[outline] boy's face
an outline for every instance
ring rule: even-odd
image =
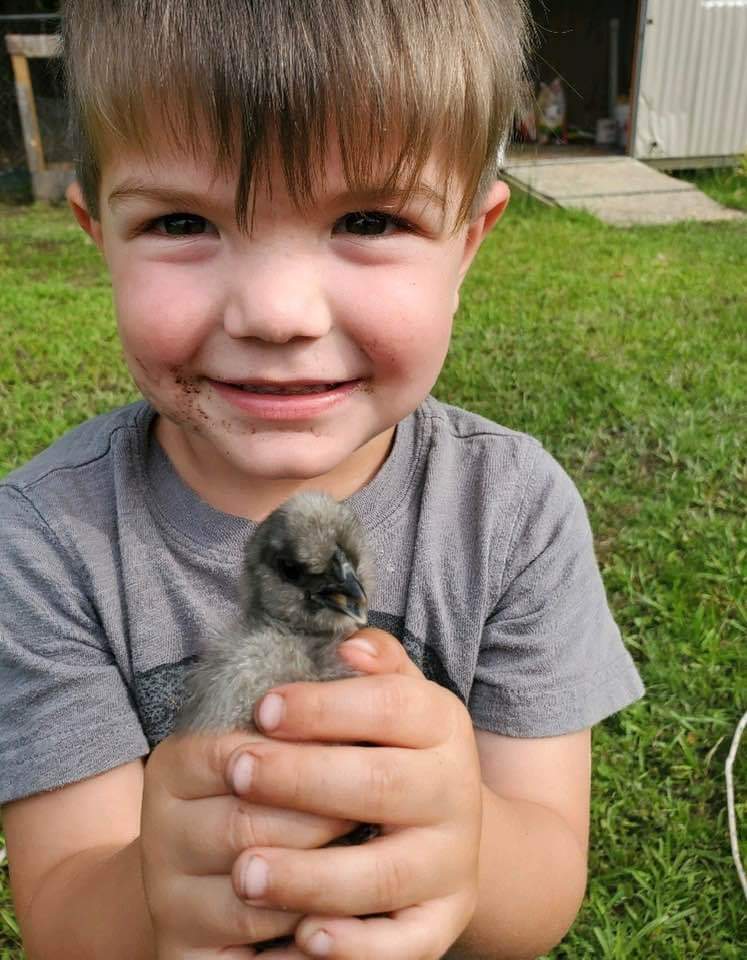
[[[208,500],[226,511],[251,516],[253,507],[230,500],[274,487],[286,494],[304,482],[346,496],[372,476],[385,457],[395,425],[415,409],[435,383],[447,351],[460,283],[482,238],[504,208],[508,194],[505,185],[497,183],[469,228],[449,232],[457,197],[447,197],[446,214],[427,192],[428,183],[438,190],[438,167],[431,161],[421,182],[426,190],[395,217],[385,199],[348,195],[337,151],[329,150],[325,181],[310,208],[301,213],[292,205],[280,171],[271,171],[272,196],[258,189],[252,235],[240,233],[234,215],[235,177],[216,178],[211,163],[201,163],[163,148],[148,161],[138,153],[117,154],[105,164],[101,187],[99,222],[87,216],[77,187],[69,193],[75,214],[103,251],[111,273],[117,319],[126,360],[137,385],[161,415],[157,429],[160,440],[180,473]]]

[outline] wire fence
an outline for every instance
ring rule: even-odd
[[[59,30],[60,19],[58,15],[39,13],[0,15],[0,193],[27,192],[29,180],[28,167],[16,96],[14,76],[5,41],[7,34],[56,34]],[[67,141],[67,118],[58,60],[30,59],[29,63],[35,102],[45,158],[49,163],[63,162],[71,159]]]

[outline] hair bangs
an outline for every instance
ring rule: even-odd
[[[301,208],[312,201],[325,176],[325,157],[334,137],[349,190],[395,189],[403,206],[414,192],[430,157],[436,157],[444,193],[456,182],[460,197],[455,225],[468,221],[476,197],[497,174],[499,152],[524,95],[527,30],[522,0],[309,0],[300,5],[293,0],[222,0],[160,0],[68,0],[65,24],[65,57],[79,178],[91,210],[97,212],[102,161],[116,147],[135,148],[147,156],[165,139],[173,150],[212,160],[218,173],[237,166],[236,217],[242,229],[253,221],[253,195],[277,159],[292,200]]]

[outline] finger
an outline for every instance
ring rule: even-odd
[[[276,950],[272,950],[256,955],[262,957],[262,960],[306,960],[307,955],[301,951],[297,946],[290,947]]]
[[[444,956],[466,926],[471,912],[464,909],[463,898],[456,902],[451,898],[416,905],[396,912],[390,917],[365,918],[307,917],[300,923],[296,931],[296,940],[305,956],[324,956],[332,960],[410,960],[414,957],[436,959]]]
[[[173,940],[197,950],[209,950],[259,942],[292,933],[302,915],[279,909],[258,908],[247,904],[245,900],[236,896],[230,876],[199,878],[177,875],[161,898],[156,894],[150,898],[149,905],[154,917],[156,929],[175,932]]]
[[[264,960],[306,960],[307,955],[300,950],[295,944],[291,943],[290,945],[259,952],[255,955],[260,957]]]
[[[270,745],[255,745],[242,759],[242,764],[249,763],[252,767],[251,778],[241,784],[242,796],[255,803],[302,811],[326,817],[373,823],[406,826],[435,823],[447,818],[463,793],[465,775],[461,759],[443,750],[406,750],[402,748],[283,743]]]
[[[258,732],[237,731],[220,734],[173,734],[157,745],[148,758],[146,770],[152,784],[155,780],[170,796],[184,800],[216,796],[233,792],[231,783],[227,778],[227,762],[238,746],[267,741],[266,737]]]
[[[297,683],[276,687],[261,700],[255,709],[255,721],[262,731],[280,739],[349,742],[365,741],[394,746],[425,748],[441,742],[450,734],[456,709],[466,712],[458,699],[445,689],[425,679],[395,674],[364,676],[323,683]]]
[[[237,860],[231,875],[236,894],[257,907],[284,906],[295,912],[350,916],[393,911],[443,895],[445,886],[453,882],[453,876],[469,875],[470,865],[456,853],[450,836],[439,830],[398,831],[375,839],[359,847],[334,847],[310,851],[292,851],[281,848],[263,848],[246,851]],[[428,870],[421,870],[424,843],[428,844]]]
[[[159,960],[252,960],[256,955],[253,949],[247,946],[241,946],[216,949],[185,949],[178,945],[172,946],[160,946],[158,954]]]
[[[233,795],[228,795],[174,804],[169,827],[176,841],[172,846],[174,853],[172,865],[180,872],[199,876],[229,874],[237,856],[248,847],[281,845],[288,848],[309,849],[320,847],[352,830],[357,822],[340,818],[325,818],[302,810],[290,810],[251,802]]]
[[[257,955],[261,955],[263,959],[272,960],[302,960],[305,956],[295,944],[293,934],[260,944],[255,944],[254,948]]]
[[[409,657],[400,641],[385,631],[372,627],[365,627],[339,646],[338,653],[354,669],[373,674],[396,673],[422,678],[422,673]]]

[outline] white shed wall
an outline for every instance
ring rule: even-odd
[[[634,157],[646,159],[723,157],[747,152],[747,0],[648,0],[642,4],[644,20],[633,150]]]

